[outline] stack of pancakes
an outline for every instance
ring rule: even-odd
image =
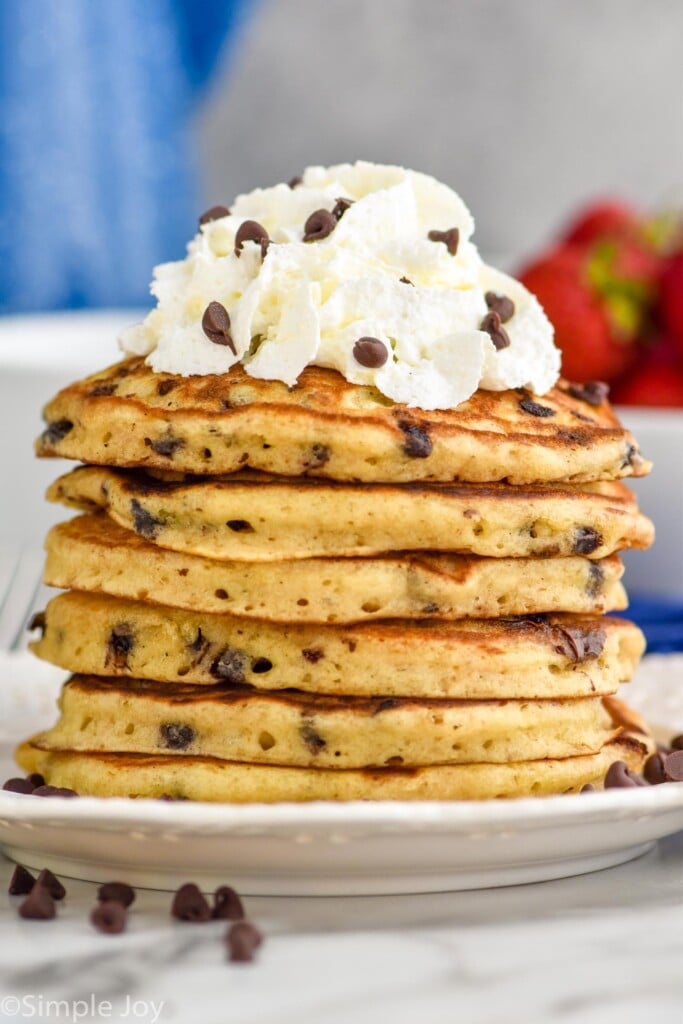
[[[626,606],[618,549],[649,545],[653,530],[619,477],[648,472],[635,443],[614,417],[601,389],[560,384],[540,400],[523,390],[478,393],[456,409],[429,413],[392,403],[372,387],[349,384],[335,371],[309,367],[294,387],[250,378],[239,365],[225,375],[182,378],[154,372],[135,357],[63,390],[48,406],[38,454],[79,459],[86,464],[55,481],[47,496],[85,513],[55,527],[48,536],[46,583],[67,590],[48,604],[33,651],[74,674],[63,688],[58,724],[23,744],[17,756],[25,770],[42,772],[49,783],[96,795],[160,796],[221,801],[344,799],[471,799],[573,791],[601,779],[612,762],[621,759],[637,770],[652,748],[646,728],[613,694],[635,671],[645,643],[637,626],[603,614]]]

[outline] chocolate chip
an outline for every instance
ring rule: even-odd
[[[311,649],[302,649],[302,654],[305,659],[312,664],[315,664],[324,657],[324,653],[322,649],[318,648]]]
[[[452,256],[456,255],[459,243],[459,229],[455,227],[444,231],[436,230],[429,231],[428,236],[429,240],[437,242],[443,242]]]
[[[25,895],[31,892],[35,883],[36,879],[26,868],[21,865],[16,865],[8,887],[8,893],[11,895]]]
[[[240,685],[245,683],[245,675],[246,659],[244,654],[233,649],[227,648],[212,663],[210,671],[213,676],[233,685]]]
[[[253,220],[246,220],[241,224],[236,233],[234,251],[236,256],[240,256],[244,243],[248,241],[252,241],[260,245],[261,256],[264,260],[270,241],[268,233],[264,227],[259,223]]]
[[[153,451],[162,456],[168,458],[173,458],[175,452],[186,445],[184,439],[170,436],[166,436],[158,439],[150,444]]]
[[[161,396],[165,396],[169,393],[176,387],[178,382],[173,379],[167,379],[158,382],[157,387],[157,393]]]
[[[378,368],[382,366],[387,362],[388,356],[388,351],[387,347],[380,339],[369,336],[363,336],[354,343],[353,350],[353,355],[356,361],[365,368]]]
[[[384,698],[378,702],[373,713],[373,715],[396,708],[400,702],[394,698]]]
[[[557,439],[572,444],[586,446],[590,445],[593,441],[591,434],[586,431],[578,429],[574,430],[558,427],[556,434]]]
[[[222,218],[228,216],[230,212],[229,208],[223,205],[215,205],[206,210],[199,218],[199,227],[211,222]]]
[[[630,788],[648,785],[646,781],[628,769],[627,765],[622,761],[616,761],[611,765],[606,774],[604,782],[605,789],[616,788]]]
[[[43,886],[36,882],[18,910],[19,914],[22,918],[40,920],[46,920],[53,919],[56,915],[56,909],[55,902],[49,891]]]
[[[664,775],[667,782],[674,782],[683,781],[683,750],[676,749],[672,753],[665,757],[664,764]]]
[[[573,553],[581,555],[589,555],[602,545],[603,541],[603,536],[593,528],[589,527],[577,527],[574,532]]]
[[[515,310],[514,302],[506,295],[492,291],[487,291],[484,296],[488,308],[493,312],[497,313],[502,323],[508,322],[514,314]]]
[[[270,671],[273,667],[273,663],[267,658],[261,657],[253,660],[251,667],[252,672],[256,674],[262,674]]]
[[[32,795],[39,797],[45,797],[49,798],[54,797],[65,797],[69,798],[78,796],[77,792],[72,789],[64,787],[58,787],[51,785],[43,785],[35,788]]]
[[[253,533],[254,529],[248,521],[240,519],[227,521],[226,525],[234,532],[246,532]]]
[[[45,780],[44,776],[40,773],[31,773],[28,777],[28,781],[32,783],[35,788],[45,785]]]
[[[193,728],[187,724],[171,723],[163,723],[159,728],[161,740],[160,744],[168,749],[177,750],[185,750],[190,746],[195,737],[195,732]]]
[[[337,219],[331,212],[324,209],[320,209],[313,212],[307,219],[304,226],[303,242],[309,242],[321,240],[329,236],[337,225]]]
[[[250,921],[242,920],[234,923],[229,929],[226,935],[226,939],[230,961],[243,963],[253,961],[255,952],[262,943],[263,938],[259,930]]]
[[[399,279],[400,283],[402,283],[413,286],[414,288],[414,284],[408,277],[404,276]]]
[[[405,440],[402,449],[405,454],[413,458],[426,458],[431,454],[433,446],[432,442],[426,430],[407,420],[399,420],[398,425],[405,436]]]
[[[215,919],[242,920],[245,916],[243,906],[240,898],[233,888],[227,886],[221,886],[214,892],[214,904],[211,916]]]
[[[598,563],[594,562],[590,562],[588,572],[588,581],[586,587],[586,591],[589,597],[594,598],[601,592],[604,582],[605,576],[605,572],[602,566]]]
[[[27,626],[28,631],[41,630],[42,635],[44,635],[46,627],[46,617],[44,612],[37,612],[32,617]]]
[[[61,419],[50,423],[42,435],[42,439],[49,444],[55,444],[62,440],[73,428],[73,422],[67,419]]]
[[[135,901],[135,891],[128,883],[118,882],[104,883],[98,888],[97,899],[102,902],[118,902],[127,908]]]
[[[175,894],[171,908],[171,914],[180,920],[196,923],[208,921],[212,916],[208,902],[194,883],[186,883],[179,888]]]
[[[330,449],[325,445],[317,443],[311,446],[311,454],[308,460],[303,466],[307,469],[313,469],[320,468],[328,462],[330,457]]]
[[[155,539],[159,529],[165,525],[164,520],[155,517],[146,509],[141,504],[138,499],[134,498],[131,501],[131,511],[133,518],[134,529],[140,535],[147,539]]]
[[[105,656],[105,666],[121,670],[128,669],[128,658],[135,645],[134,631],[128,623],[119,623],[112,630],[108,638]]]
[[[554,625],[560,641],[553,647],[557,652],[562,654],[571,661],[576,663],[586,660],[599,657],[603,650],[606,636],[604,629],[598,628],[586,630],[574,627]]]
[[[669,746],[672,750],[683,750],[683,734],[674,736],[670,741]]]
[[[3,791],[13,792],[18,794],[29,795],[33,793],[36,788],[28,778],[13,777],[5,781],[2,787]]]
[[[223,305],[216,301],[211,301],[207,307],[202,318],[201,325],[205,335],[215,344],[223,346],[228,346],[235,355],[237,354],[235,346],[230,333],[230,320],[229,313]]]
[[[301,739],[312,755],[316,755],[327,746],[326,742],[313,727],[311,721],[303,720],[301,727]]]
[[[47,889],[53,899],[58,901],[63,899],[66,894],[66,889],[58,878],[48,869],[44,867],[38,876],[37,883]]]
[[[303,178],[298,175],[291,178],[288,183],[290,189],[294,189],[303,183]]]
[[[596,407],[600,405],[607,399],[610,389],[608,384],[600,381],[592,381],[581,384],[577,383],[569,383],[568,392],[572,397],[583,401],[592,406]]]
[[[481,320],[480,329],[488,334],[496,350],[501,350],[510,346],[510,339],[502,324],[500,315],[496,311],[491,311]]]
[[[596,792],[595,786],[589,783],[587,783],[581,788],[580,793],[592,793]]]
[[[93,909],[90,916],[91,923],[98,931],[108,934],[117,934],[123,932],[126,927],[127,917],[126,908],[121,902],[113,900],[99,902]]]
[[[90,390],[89,394],[91,397],[110,396],[116,392],[117,388],[117,384],[110,382],[103,382],[96,385]]]
[[[336,200],[335,205],[332,210],[332,215],[338,222],[345,212],[352,206],[354,201],[347,198],[341,197]]]
[[[552,408],[542,405],[527,397],[519,401],[520,408],[529,414],[537,417],[546,418],[555,416],[556,412]]]
[[[652,785],[659,785],[667,781],[664,771],[664,767],[665,755],[660,752],[656,752],[649,757],[644,764],[643,773],[644,778]]]

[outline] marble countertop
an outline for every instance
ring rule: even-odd
[[[65,880],[67,895],[55,921],[23,921],[16,913],[17,899],[5,895],[13,865],[0,861],[0,1021],[40,1020],[182,1022],[209,1024],[367,1024],[390,1020],[392,1024],[517,1024],[627,1024],[654,1019],[680,1020],[683,996],[683,832],[663,841],[641,859],[609,870],[557,881],[509,888],[415,896],[320,898],[245,898],[246,912],[267,936],[254,964],[228,964],[222,939],[226,922],[195,925],[173,921],[169,915],[171,894],[139,889],[126,934],[109,936],[96,933],[87,919],[97,890],[94,884]]]

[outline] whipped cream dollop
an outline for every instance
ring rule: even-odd
[[[310,166],[297,181],[239,195],[230,208],[214,208],[206,214],[184,260],[156,266],[151,290],[158,303],[142,323],[128,329],[118,340],[123,352],[143,356],[154,371],[183,375],[226,373],[239,360],[251,376],[294,384],[307,365],[334,368],[353,384],[372,385],[395,402],[426,409],[452,408],[469,398],[479,387],[493,391],[525,386],[538,395],[549,391],[559,376],[560,354],[553,341],[553,329],[537,300],[516,280],[484,264],[471,240],[475,222],[457,193],[431,177],[399,167],[359,162],[326,168]]]

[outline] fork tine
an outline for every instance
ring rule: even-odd
[[[28,620],[36,594],[41,584],[44,554],[38,549],[30,548],[21,551],[14,559],[14,567],[11,573],[0,612],[0,650],[12,649],[18,638],[22,637],[24,627]]]

